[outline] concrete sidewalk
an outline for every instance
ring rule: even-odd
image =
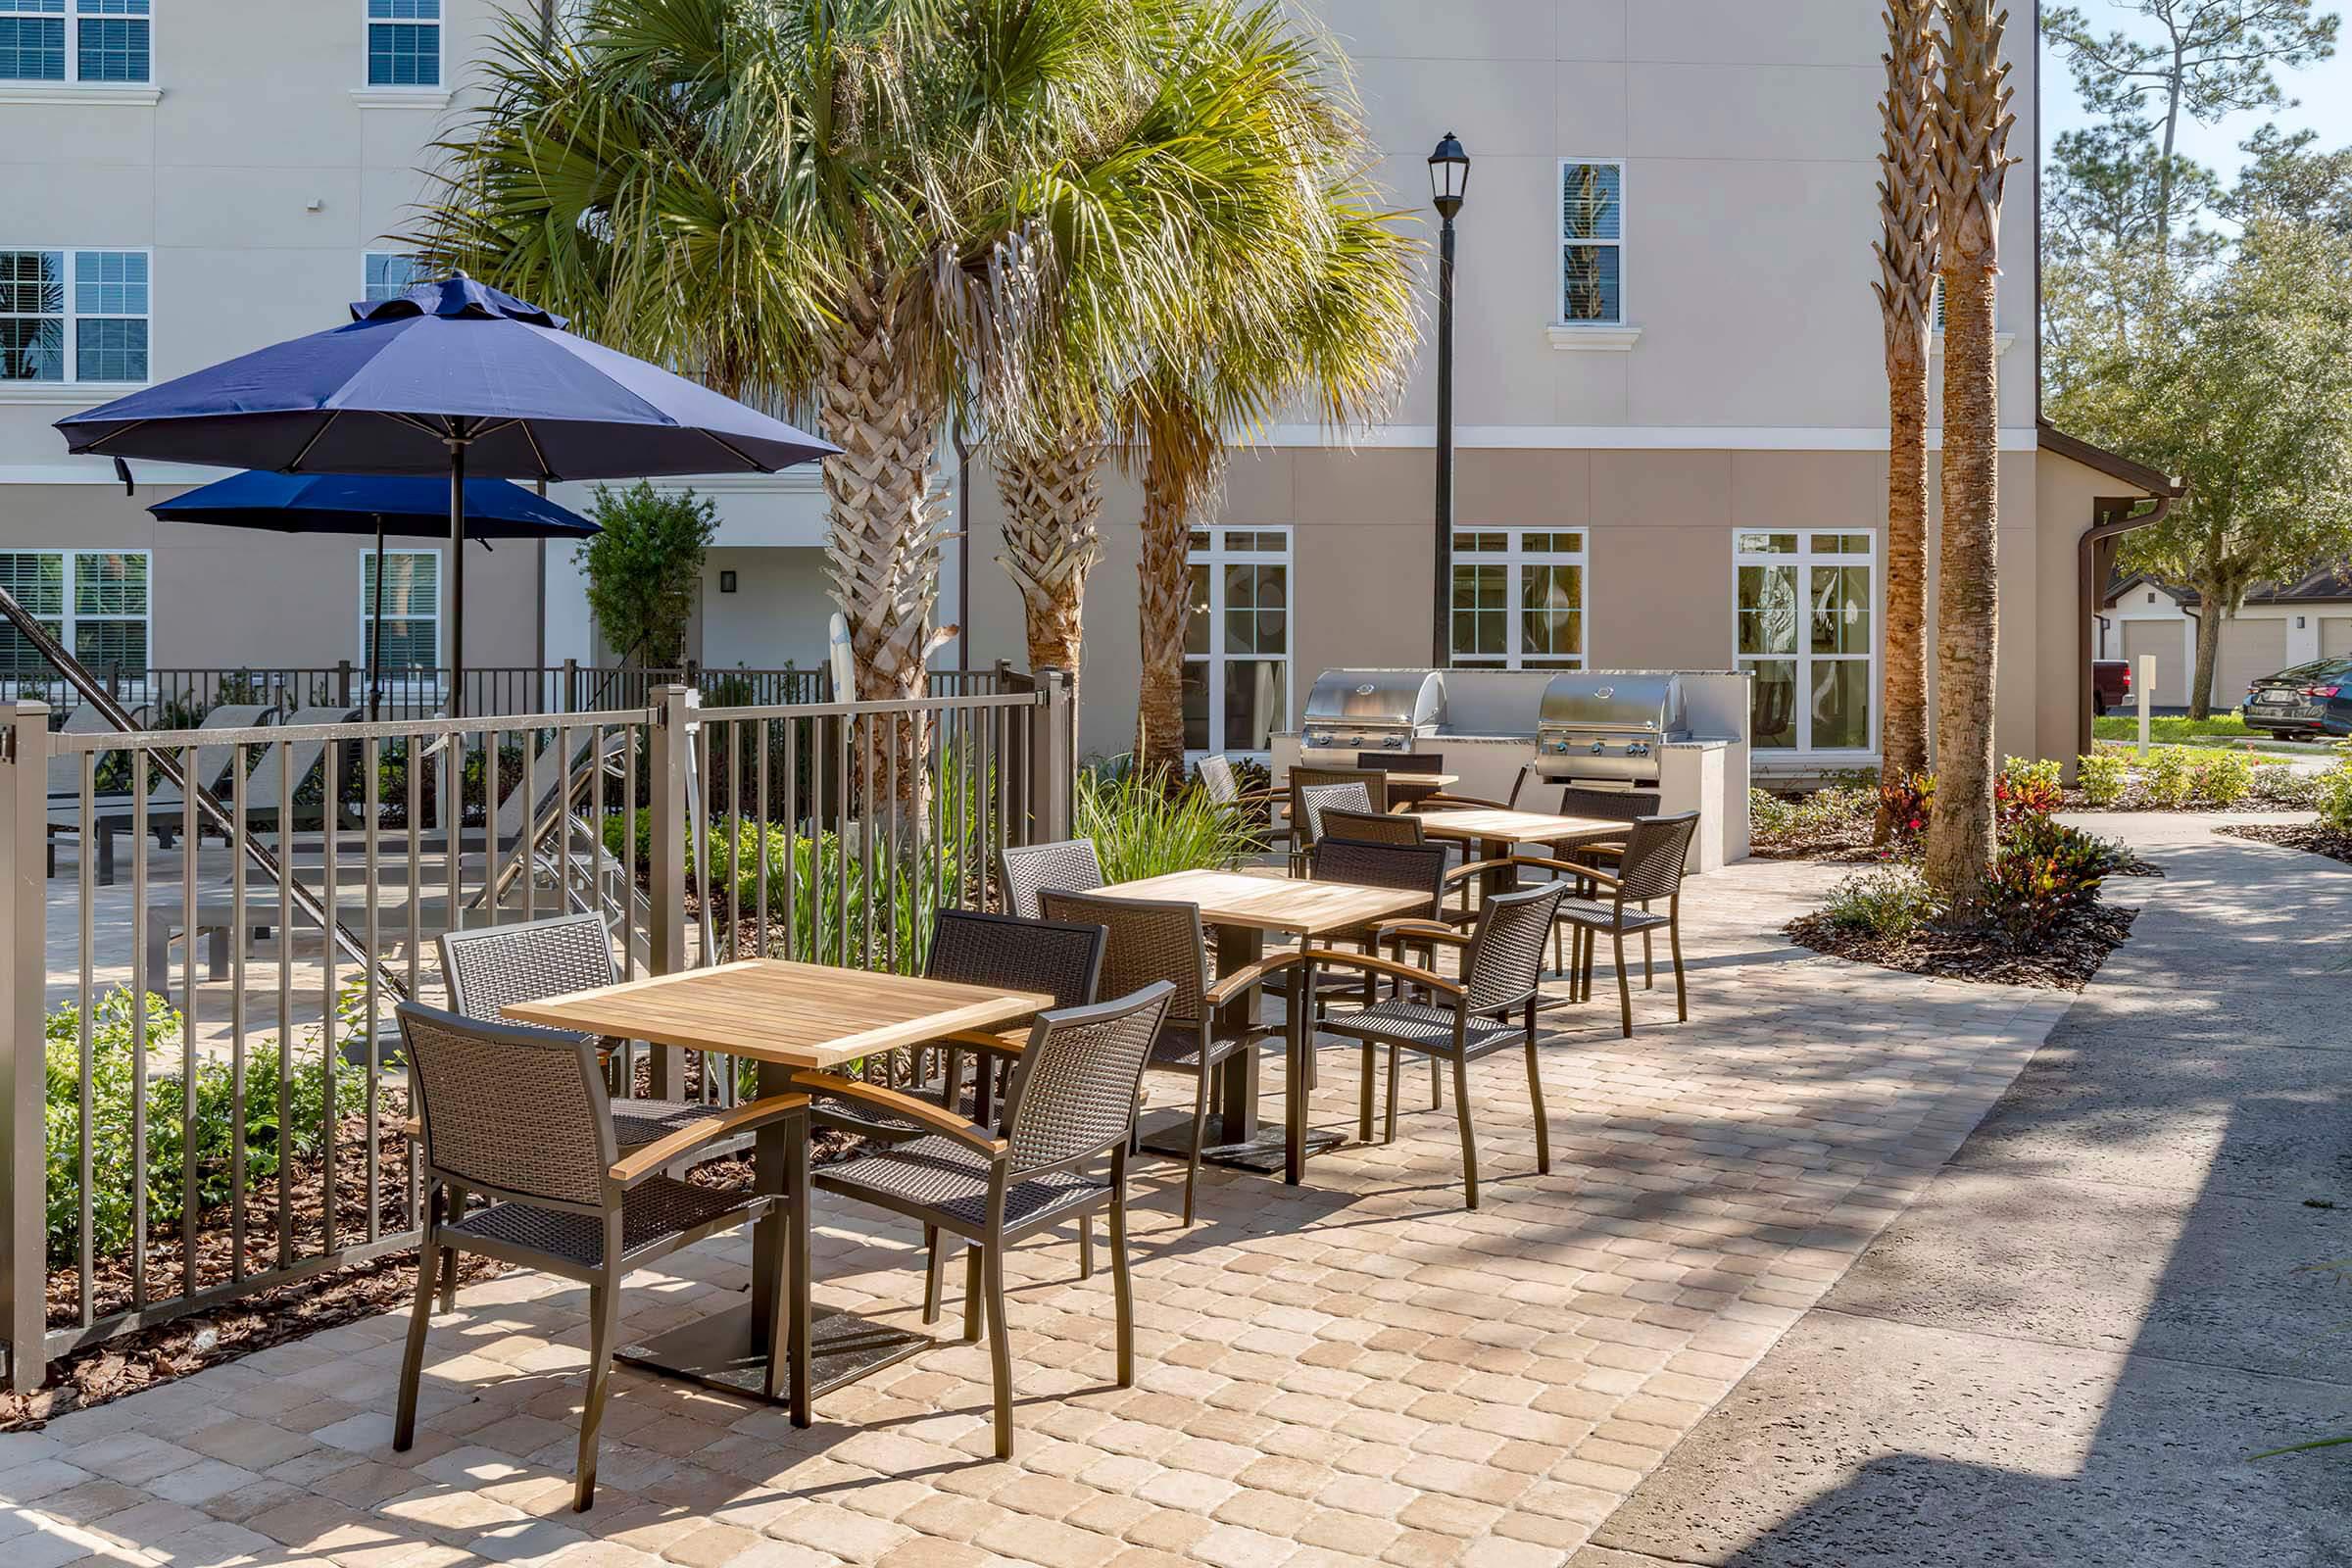
[[[2352,1563],[2352,1463],[2341,1450],[2250,1461],[2258,1450],[2352,1430],[2352,1291],[2307,1265],[2352,1254],[2352,1145],[2343,1087],[2352,1067],[2352,865],[2211,833],[2217,817],[2148,816],[2085,819],[2094,830],[2124,835],[2170,875],[2123,894],[2146,901],[2132,941],[2084,994],[1955,1159],[1596,1532],[1575,1568],[1652,1568],[1660,1562],[1833,1568],[1843,1565]]]

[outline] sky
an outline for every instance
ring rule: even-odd
[[[2324,151],[2352,145],[2352,21],[2348,21],[2335,57],[2303,70],[2277,72],[2283,92],[2296,103],[2277,111],[2259,111],[2231,116],[2210,126],[2183,120],[2178,150],[2218,172],[2227,183],[2245,162],[2237,146],[2265,122],[2275,120],[2285,129],[2316,129]],[[2044,40],[2044,152],[2056,134],[2090,123],[2075,93],[2071,72],[2062,54]],[[2095,28],[2142,32],[2152,30],[2134,7],[2112,0],[2078,0]]]

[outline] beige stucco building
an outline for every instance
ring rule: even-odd
[[[1840,0],[1312,0],[1354,67],[1396,208],[1426,214],[1428,149],[1454,130],[1476,160],[1460,226],[1454,643],[1459,657],[1497,664],[1754,668],[1759,765],[1817,771],[1875,757],[1883,571],[1885,400],[1871,257],[1881,35],[1876,9]],[[119,28],[84,48],[77,2],[55,16],[65,80],[31,78],[50,59],[0,49],[0,569],[75,577],[83,551],[114,581],[144,572],[143,607],[72,620],[82,647],[159,665],[324,664],[362,657],[360,545],[152,523],[144,505],[210,472],[141,465],[130,499],[106,464],[68,458],[49,422],[123,389],[342,319],[344,302],[395,282],[429,143],[453,122],[493,13],[488,0],[236,0],[236,29],[189,25],[190,0],[134,0],[151,13],[143,60]],[[1393,421],[1367,432],[1276,425],[1241,452],[1201,555],[1194,740],[1248,751],[1286,725],[1324,665],[1428,662],[1432,640],[1434,371],[1426,354]],[[2002,461],[2000,744],[2010,752],[2072,755],[2082,627],[2078,546],[2102,502],[2145,495],[2155,476],[2051,450],[2034,418],[2034,31],[2021,16],[2014,34],[2019,111],[1999,302]],[[722,510],[693,649],[709,664],[813,663],[823,650],[822,504],[812,473],[705,483]],[[468,654],[479,664],[549,663],[599,656],[567,552],[515,545],[470,559]],[[1083,748],[1120,751],[1132,731],[1137,674],[1136,493],[1115,482],[1089,607]],[[997,502],[981,457],[971,489],[972,535],[945,574],[942,619],[970,621],[943,663],[1022,658],[1018,601],[994,556]],[[407,643],[422,657],[440,638],[436,546],[414,540]]]

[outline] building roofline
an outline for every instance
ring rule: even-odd
[[[2172,478],[2156,468],[2062,431],[2046,419],[2036,419],[2036,445],[2041,450],[2048,451],[2127,483],[2152,497],[2179,498],[2186,493],[2186,481]]]

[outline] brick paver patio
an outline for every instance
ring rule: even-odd
[[[621,1368],[592,1514],[568,1511],[574,1418],[586,1337],[582,1289],[522,1274],[474,1286],[432,1330],[418,1444],[403,1456],[388,1447],[403,1313],[336,1329],[0,1442],[0,1554],[15,1568],[69,1562],[436,1564],[478,1558],[620,1565],[943,1568],[1006,1561],[1052,1568],[1561,1563],[1912,1199],[2000,1095],[2072,999],[1869,971],[1793,949],[1775,930],[1838,870],[1748,862],[1688,886],[1692,1018],[1675,1025],[1670,988],[1637,997],[1637,1037],[1621,1040],[1605,976],[1592,1005],[1548,1013],[1542,1065],[1553,1119],[1554,1173],[1537,1177],[1522,1064],[1508,1053],[1474,1068],[1485,1207],[1462,1209],[1453,1114],[1430,1112],[1426,1072],[1408,1072],[1396,1145],[1343,1149],[1311,1163],[1306,1186],[1204,1170],[1201,1224],[1180,1230],[1168,1167],[1151,1164],[1137,1234],[1138,1387],[1115,1389],[1108,1270],[1081,1283],[1069,1234],[1018,1250],[1008,1261],[1018,1457],[990,1460],[984,1349],[951,1343],[818,1403],[818,1425],[797,1433],[782,1415]],[[818,1299],[914,1319],[921,1276],[913,1230],[826,1203],[818,1211]],[[747,1242],[736,1237],[638,1276],[623,1308],[625,1329],[652,1333],[748,1287]],[[1352,1132],[1356,1080],[1351,1054],[1324,1054],[1315,1122]],[[958,1320],[960,1270],[951,1268],[947,1330]]]

